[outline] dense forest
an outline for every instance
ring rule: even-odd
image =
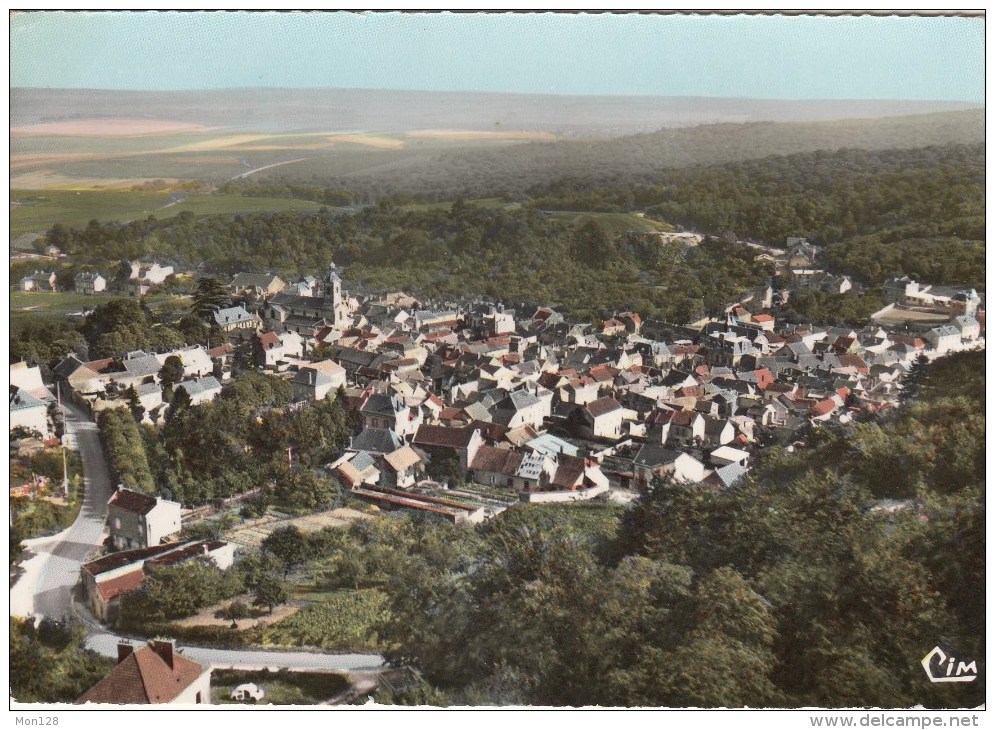
[[[532,191],[531,205],[543,209],[618,211],[639,209],[677,225],[714,234],[724,233],[779,246],[789,236],[801,236],[826,247],[826,265],[835,272],[849,274],[863,283],[878,284],[895,273],[914,275],[932,283],[965,283],[984,288],[985,190],[984,154],[982,145],[956,145],[907,150],[874,152],[853,150],[796,154],[730,164],[673,170],[636,185],[624,183],[597,185],[567,179]]]
[[[594,183],[566,177],[500,207],[463,202],[432,206],[399,205],[390,197],[355,212],[325,209],[316,213],[262,213],[198,218],[186,212],[164,222],[152,218],[126,223],[92,223],[83,229],[52,228],[46,237],[82,263],[98,264],[140,257],[159,258],[230,275],[242,270],[279,272],[287,276],[322,270],[331,259],[346,267],[348,283],[372,289],[408,288],[424,296],[484,296],[505,301],[557,305],[581,320],[631,308],[646,316],[685,321],[715,311],[765,279],[771,270],[755,260],[756,252],[728,243],[739,237],[782,246],[786,235],[804,236],[825,247],[826,266],[873,288],[889,276],[909,274],[933,283],[984,287],[984,156],[980,146],[956,145],[909,150],[816,152],[737,163],[672,170],[640,179],[634,176]],[[688,250],[658,243],[650,234],[620,233],[592,218],[574,225],[548,213],[557,210],[638,212],[721,238]],[[313,198],[342,193],[304,187],[286,189]]]

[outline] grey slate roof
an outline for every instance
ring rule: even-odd
[[[351,450],[360,451],[367,451],[372,453],[383,454],[391,453],[404,445],[403,441],[392,430],[377,428],[364,428],[352,441]]]
[[[207,376],[197,379],[184,381],[178,384],[177,387],[183,387],[191,397],[213,390],[221,391],[221,383],[213,376]]]
[[[362,472],[376,464],[375,457],[370,453],[366,451],[360,451],[350,460],[350,464],[355,467],[358,471]]]
[[[650,468],[667,464],[674,462],[681,454],[682,452],[646,443],[641,447],[634,460],[634,464],[638,466],[642,466]]]
[[[145,355],[134,358],[123,360],[123,366],[128,374],[134,376],[153,376],[158,374],[163,366],[154,355]]]
[[[747,469],[739,464],[734,463],[719,468],[715,470],[715,475],[722,483],[725,488],[729,488],[748,473]]]
[[[11,412],[31,409],[40,407],[45,408],[46,404],[42,401],[34,396],[28,391],[12,386],[10,390],[9,398],[10,408]]]
[[[254,321],[254,315],[250,314],[243,306],[238,306],[216,310],[213,316],[218,325],[233,324],[237,324]]]
[[[329,375],[314,368],[301,368],[296,374],[292,381],[293,383],[313,387],[330,384],[334,381]]]

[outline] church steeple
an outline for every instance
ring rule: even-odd
[[[334,262],[330,262],[329,269],[323,280],[323,295],[325,299],[325,308],[329,310],[331,315],[330,319],[337,325],[339,321],[342,298],[342,281],[338,273],[338,269]]]

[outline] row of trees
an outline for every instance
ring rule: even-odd
[[[154,494],[158,492],[145,450],[141,431],[131,412],[125,409],[108,409],[99,413],[97,421],[112,471],[118,483],[122,483],[129,488],[148,494]]]

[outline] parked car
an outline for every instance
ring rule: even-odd
[[[238,686],[232,691],[230,696],[232,700],[236,701],[253,702],[257,702],[263,699],[264,695],[263,689],[252,683],[247,683]]]

